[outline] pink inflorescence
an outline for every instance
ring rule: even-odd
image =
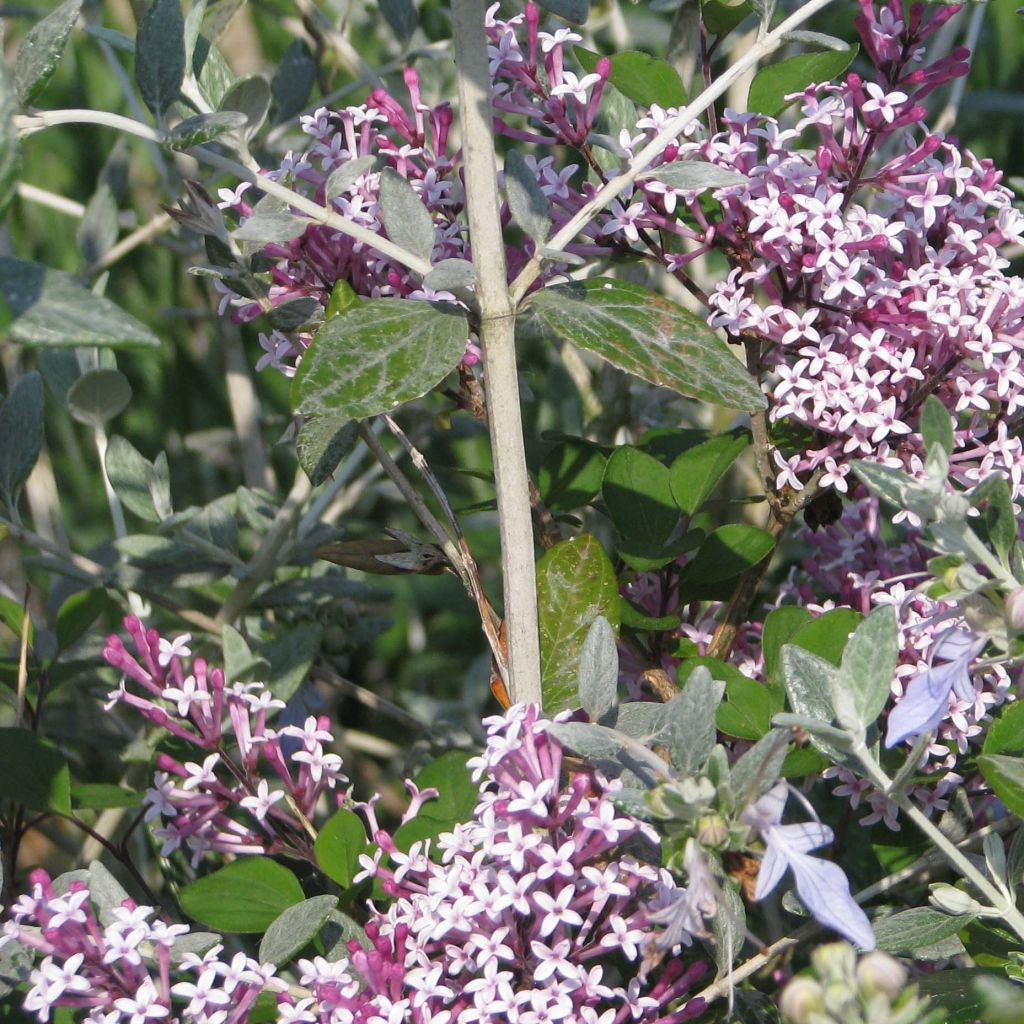
[[[110,696],[109,705],[126,704],[174,736],[208,752],[202,762],[180,761],[166,753],[157,754],[154,784],[146,793],[146,821],[158,820],[153,833],[163,843],[162,856],[184,847],[196,865],[207,852],[234,854],[278,853],[311,859],[307,827],[322,796],[348,781],[341,772],[341,758],[324,747],[333,740],[326,716],[308,718],[302,727],[268,728],[268,716],[285,706],[261,683],[226,683],[222,669],[210,667],[201,657],[189,662],[189,635],[169,641],[131,615],[123,622],[137,653],[131,654],[117,635],[109,637],[103,654],[107,662],[124,674],[119,687]]]
[[[90,893],[84,882],[72,881],[66,891],[58,892],[45,871],[39,870],[30,875],[31,889],[14,903],[0,939],[0,944],[18,943],[41,959],[31,972],[23,1006],[42,1022],[49,1021],[56,1006],[88,1010],[84,1024],[227,1024],[244,1024],[263,988],[277,986],[273,964],[262,964],[242,953],[221,961],[222,945],[214,945],[203,958],[186,951],[191,937],[188,926],[164,923],[150,907],[137,905],[129,898],[99,921],[90,900]]]
[[[770,378],[771,419],[799,423],[809,431],[805,448],[791,455],[776,453],[779,486],[799,489],[816,470],[824,483],[846,492],[850,458],[869,458],[921,473],[923,451],[916,424],[924,397],[934,392],[958,420],[952,477],[970,483],[997,467],[1019,484],[1024,466],[1021,444],[999,422],[1024,410],[1024,280],[1004,273],[1009,264],[998,249],[1024,239],[1024,220],[995,167],[925,126],[922,99],[936,87],[968,69],[964,49],[922,67],[923,41],[956,11],[939,7],[928,20],[919,4],[905,17],[899,0],[884,4],[878,17],[869,0],[862,0],[858,25],[866,50],[878,66],[876,82],[852,73],[842,85],[810,86],[799,99],[802,115],[791,129],[758,115],[726,113],[724,132],[683,150],[748,175],[748,184],[717,191],[723,215],[708,227],[707,244],[726,248],[741,257],[713,295],[711,323],[755,342]]]
[[[703,1010],[703,999],[685,1001],[685,994],[706,968],[700,961],[686,966],[677,954],[662,965],[657,941],[660,930],[652,917],[660,908],[688,897],[668,873],[623,851],[645,846],[657,857],[657,836],[648,826],[616,810],[607,786],[590,772],[575,773],[562,785],[563,752],[534,707],[519,706],[487,722],[489,737],[484,755],[469,761],[482,788],[472,820],[437,840],[437,860],[421,842],[402,854],[388,834],[372,829],[380,848],[374,858],[364,857],[365,876],[376,876],[395,902],[375,919],[372,932],[404,952],[404,985],[409,1004],[424,1022],[538,1024],[549,1021],[613,1024],[640,1018],[653,1024],[670,1024],[691,1018]],[[680,930],[672,942],[691,942],[691,935]]]

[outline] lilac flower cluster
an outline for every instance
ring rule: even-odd
[[[215,944],[203,957],[182,950],[190,938],[188,926],[165,923],[150,907],[137,905],[130,899],[111,909],[106,924],[97,919],[86,884],[73,880],[65,893],[58,893],[46,872],[39,869],[30,876],[31,890],[13,903],[0,943],[16,942],[34,951],[39,961],[31,972],[23,1006],[42,1022],[50,1020],[52,1009],[61,1006],[88,1010],[84,1024],[227,1024],[244,1024],[263,988],[278,986],[273,965],[261,964],[240,952],[228,961],[219,959],[224,947]],[[173,1001],[183,1005],[172,1011]]]
[[[313,860],[308,833],[319,800],[348,781],[341,771],[341,758],[324,747],[333,739],[326,716],[308,718],[302,727],[268,728],[268,717],[285,706],[261,683],[226,683],[223,671],[198,658],[187,665],[189,635],[169,641],[131,615],[123,621],[137,653],[132,655],[117,635],[109,637],[103,654],[107,662],[124,674],[118,689],[111,693],[108,707],[123,703],[175,736],[209,753],[202,762],[180,761],[166,753],[157,754],[155,782],[145,795],[146,821],[158,821],[152,832],[161,842],[164,857],[179,848],[188,850],[195,866],[209,852],[234,855],[276,853]],[[142,695],[129,688],[129,681],[142,690]]]
[[[903,543],[883,543],[877,498],[865,497],[848,504],[837,523],[817,531],[804,530],[799,538],[809,552],[784,589],[783,599],[793,597],[817,614],[844,605],[866,614],[877,605],[893,605],[899,626],[900,659],[893,682],[887,732],[889,745],[935,729],[935,738],[923,753],[919,772],[934,776],[935,781],[913,785],[909,793],[927,814],[945,810],[951,793],[967,781],[956,770],[959,758],[984,737],[985,723],[999,706],[1016,696],[1016,683],[1006,667],[997,663],[977,672],[968,669],[981,648],[956,603],[929,596],[913,584],[929,577],[925,566],[929,555],[910,531]],[[872,809],[862,823],[885,822],[891,829],[898,829],[896,805],[865,780],[840,767],[830,767],[824,774],[841,781],[834,793],[848,798],[855,809],[863,801]],[[829,600],[819,603],[819,593],[830,594]]]
[[[403,854],[385,832],[372,828],[379,848],[373,859],[364,856],[365,877],[375,876],[395,902],[373,922],[378,935],[404,951],[404,980],[414,1020],[439,1024],[575,1022],[582,1024],[616,1024],[633,1018],[666,1024],[689,1019],[703,1011],[703,1000],[685,1001],[686,992],[706,971],[701,961],[685,965],[678,955],[659,967],[657,909],[689,898],[668,873],[623,851],[645,845],[656,855],[657,837],[650,827],[615,810],[609,787],[591,772],[571,772],[567,786],[558,782],[565,769],[561,748],[534,707],[518,706],[488,721],[487,749],[470,763],[482,788],[473,819],[437,840],[439,861],[431,858],[427,845],[418,843]],[[691,944],[692,934],[677,929],[671,942]]]
[[[958,10],[938,7],[928,18],[918,4],[904,17],[902,0],[886,2],[877,16],[871,0],[861,0],[860,34],[879,74],[874,83],[852,73],[842,85],[811,86],[800,98],[802,115],[791,129],[758,115],[726,113],[725,130],[707,141],[682,146],[683,152],[745,173],[749,183],[715,191],[723,214],[705,228],[705,245],[731,251],[734,269],[713,293],[711,323],[756,344],[769,377],[770,419],[795,421],[813,433],[805,448],[787,457],[775,452],[779,486],[798,490],[816,470],[822,483],[846,492],[850,458],[869,458],[921,472],[923,452],[916,421],[924,396],[934,392],[958,420],[952,477],[972,483],[997,467],[1019,484],[1024,463],[1020,439],[1008,437],[1003,421],[1024,409],[1024,280],[1005,274],[1008,263],[998,248],[1024,239],[1024,220],[991,162],[979,159],[925,126],[922,100],[939,85],[967,70],[963,49],[922,68],[923,41]]]

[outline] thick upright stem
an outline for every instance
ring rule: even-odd
[[[484,17],[486,0],[453,0],[452,11],[468,215],[476,281],[488,413],[497,495],[502,555],[504,601],[511,697],[514,702],[542,702],[533,535],[515,353],[514,308],[509,292],[498,195]]]

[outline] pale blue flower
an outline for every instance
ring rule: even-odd
[[[763,899],[776,887],[787,869],[792,870],[797,895],[814,919],[867,951],[875,948],[875,937],[867,916],[853,899],[845,873],[836,863],[809,856],[809,852],[831,842],[834,838],[832,830],[818,821],[780,825],[788,794],[786,783],[780,782],[742,814],[743,820],[758,830],[765,844],[765,851],[759,871],[755,893],[755,900]]]
[[[949,695],[954,691],[958,698],[974,702],[975,693],[969,670],[972,662],[985,646],[986,640],[969,630],[951,629],[942,636],[933,649],[931,666],[909,683],[902,698],[889,714],[885,745],[888,749],[904,740],[932,732],[949,714]],[[945,664],[935,665],[935,659],[941,659]]]

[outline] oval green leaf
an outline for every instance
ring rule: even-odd
[[[291,871],[267,857],[257,856],[240,859],[188,885],[181,890],[179,902],[186,915],[206,926],[222,932],[245,933],[263,933],[282,912],[303,900],[303,892],[297,879]]]
[[[617,631],[621,615],[621,601],[614,569],[600,542],[593,536],[584,534],[555,545],[546,553],[537,566],[543,700],[544,709],[549,714],[578,706],[577,679],[582,648],[591,625],[599,614]]]
[[[365,301],[327,322],[318,332],[301,365],[292,387],[292,400],[298,411],[309,416],[339,416],[360,419],[392,410],[403,403],[423,395],[447,376],[461,361],[470,329],[465,314],[455,306],[391,298]]]
[[[338,897],[329,895],[322,895],[305,900],[286,909],[270,924],[259,946],[259,959],[261,963],[285,964],[314,939],[337,906]]]
[[[700,317],[652,291],[632,283],[595,277],[589,280],[544,288],[527,299],[516,325],[525,334],[560,339],[597,354],[614,365],[654,384],[668,387],[684,395],[747,411],[765,408],[766,402],[759,388],[730,349]]]
[[[348,889],[359,870],[358,859],[369,847],[364,821],[351,810],[341,808],[329,819],[320,830],[314,845],[314,851],[321,869],[333,880],[343,887]]]

